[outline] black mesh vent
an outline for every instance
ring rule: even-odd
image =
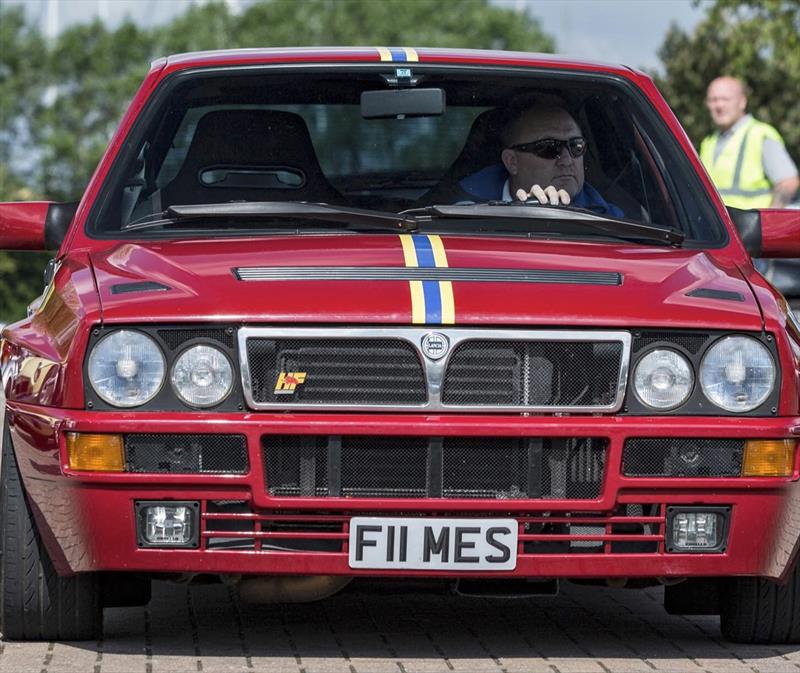
[[[246,439],[243,435],[185,434],[130,434],[125,436],[126,470],[131,472],[170,473],[180,474],[201,473],[225,473],[242,474],[247,472],[248,464]]]
[[[234,348],[235,331],[229,328],[178,328],[174,329],[157,329],[158,335],[171,350],[175,350],[186,342],[195,339],[215,340],[229,348]]]
[[[262,439],[267,483],[271,495],[291,495],[316,496],[328,494],[327,470],[327,438],[322,436],[269,436],[269,444],[266,443],[266,438]]]
[[[656,477],[736,477],[741,476],[744,446],[744,440],[734,439],[649,438],[636,438],[625,441],[623,457],[623,473],[627,476]]]
[[[696,356],[710,337],[708,333],[673,332],[663,331],[661,332],[646,332],[636,335],[633,340],[632,347],[633,352],[635,353],[650,345],[656,343],[665,342],[675,344],[683,348],[688,352]]]
[[[443,453],[443,493],[445,497],[520,498],[527,498],[533,484],[529,485],[528,454],[525,441],[517,441],[504,438],[482,438],[447,438],[445,442],[446,449]],[[535,476],[531,481],[537,481]]]
[[[426,437],[367,437],[353,436],[341,438],[341,495],[349,497],[422,497],[426,496],[426,465],[428,442]]]
[[[453,352],[445,375],[442,398],[444,404],[456,406],[478,405],[485,406],[505,405],[512,406],[604,406],[612,404],[616,398],[623,345],[619,342],[542,342],[473,340],[460,343]]]
[[[266,435],[262,439],[268,493],[274,496],[324,496],[401,498],[414,497],[508,499],[590,499],[599,497],[605,465],[605,441],[591,438],[569,439],[446,437],[287,436]]]
[[[335,339],[331,338],[287,339],[250,338],[247,342],[247,352],[254,400],[258,403],[316,404],[423,404],[428,400],[422,365],[416,351],[410,343],[397,339]],[[274,394],[281,373],[300,373],[304,373],[304,381],[287,394]]]

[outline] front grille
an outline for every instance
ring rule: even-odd
[[[649,554],[664,553],[665,504],[624,504],[609,512],[564,512],[544,510],[515,516],[520,525],[520,543],[519,556],[558,554]],[[395,516],[384,512],[361,512],[341,513],[252,511],[247,501],[204,501],[201,515],[201,538],[204,549],[249,552],[287,552],[347,554],[348,524],[351,516]],[[494,513],[475,512],[457,514],[465,519],[495,517]],[[455,517],[453,512],[415,513],[413,517]]]
[[[245,474],[248,469],[246,438],[242,435],[208,434],[129,434],[124,436],[124,443],[127,471],[141,473],[170,473],[179,474],[202,473],[227,474]]]
[[[606,457],[606,440],[592,438],[440,437],[406,437],[264,435],[262,439],[266,483],[269,495],[281,497],[475,498],[496,499],[590,499],[600,497]]]
[[[420,405],[427,401],[426,385],[421,362],[413,345],[401,339],[369,339],[323,338],[288,339],[248,338],[247,353],[253,400],[257,403],[292,405],[297,404],[339,405],[348,404]],[[281,373],[302,373],[304,381],[291,390],[275,391]]]
[[[549,413],[564,412],[616,412],[622,407],[630,353],[631,333],[624,331],[590,330],[532,330],[449,328],[433,333],[427,328],[274,328],[244,327],[238,331],[245,399],[255,409],[340,409],[493,412],[520,410]],[[439,346],[438,350],[430,349],[433,342]]]
[[[445,405],[467,406],[591,407],[612,405],[616,399],[619,382],[622,351],[622,342],[534,341],[507,341],[469,340],[458,345],[453,352],[445,374],[442,400]]]
[[[648,438],[634,438],[626,440],[623,453],[623,475],[639,477],[737,477],[741,476],[745,440],[737,439]]]

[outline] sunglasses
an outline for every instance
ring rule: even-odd
[[[538,157],[545,159],[556,159],[560,156],[565,146],[573,158],[579,158],[585,154],[587,147],[585,138],[581,137],[574,137],[567,140],[561,140],[550,138],[546,138],[531,142],[512,145],[509,149],[533,154]]]

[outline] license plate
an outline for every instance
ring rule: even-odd
[[[349,541],[349,567],[356,569],[403,569],[481,571],[502,571],[516,569],[518,523],[513,519],[463,519],[356,517],[350,520]]]

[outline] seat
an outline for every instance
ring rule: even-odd
[[[504,126],[506,110],[501,109],[490,109],[479,114],[474,120],[461,151],[458,156],[445,172],[438,184],[417,200],[422,204],[445,204],[474,198],[463,190],[458,183],[465,178],[490,165],[501,162],[502,143],[500,133]]]
[[[294,113],[272,110],[222,110],[207,113],[199,120],[184,162],[175,178],[162,188],[160,196],[163,207],[180,204],[219,203],[234,201],[297,201],[338,202],[343,198],[324,176],[316,156],[307,127],[302,117]]]

